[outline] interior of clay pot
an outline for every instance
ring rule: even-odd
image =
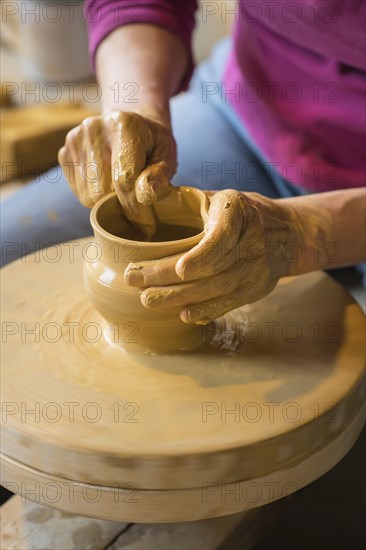
[[[204,222],[201,215],[202,201],[201,193],[195,189],[185,188],[173,188],[170,194],[162,200],[153,204],[153,208],[156,216],[157,224],[157,229],[151,241],[160,242],[178,240],[189,238],[202,232],[204,228]],[[124,215],[123,209],[118,200],[116,194],[110,194],[106,200],[100,204],[96,214],[96,221],[101,228],[112,236],[137,241],[145,241],[144,237],[140,230],[129,222]]]

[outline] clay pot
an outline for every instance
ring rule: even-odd
[[[157,236],[160,242],[144,242],[137,231],[124,217],[122,208],[115,193],[108,194],[96,204],[91,212],[91,221],[98,250],[95,261],[84,261],[84,284],[86,292],[94,306],[105,320],[104,334],[111,344],[117,345],[129,351],[166,353],[196,348],[202,341],[200,326],[184,324],[179,317],[180,308],[174,307],[167,308],[147,309],[141,304],[140,297],[141,291],[126,284],[124,277],[125,270],[128,264],[148,260],[154,260],[186,251],[196,245],[203,236],[203,230],[208,211],[208,199],[202,191],[187,187],[174,188],[167,197],[155,203],[154,208],[157,220]]]

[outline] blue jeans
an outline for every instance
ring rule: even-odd
[[[231,42],[227,38],[216,46],[210,59],[197,67],[189,90],[171,100],[172,124],[178,148],[178,170],[173,179],[173,185],[185,185],[214,190],[232,188],[244,191],[255,191],[271,198],[289,197],[303,195],[306,191],[282,178],[257,148],[229,104],[222,101],[220,93],[203,94],[204,83],[220,83]],[[89,219],[89,210],[81,205],[70,190],[60,168],[56,167],[26,186],[1,204],[2,265],[14,260],[37,249],[74,239],[92,235]]]

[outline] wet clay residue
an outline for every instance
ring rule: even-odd
[[[178,240],[188,238],[198,234],[203,230],[198,227],[193,227],[176,225],[166,224],[157,224],[156,230],[151,239],[152,242],[160,242]]]
[[[149,241],[154,242],[165,242],[179,240],[189,238],[200,233],[203,228],[163,223],[158,223],[155,231]],[[126,228],[126,223],[118,223],[117,220],[106,229],[117,237],[138,241],[144,241],[147,239],[138,228],[130,226],[131,227]]]
[[[49,508],[35,508],[30,512],[26,515],[26,519],[31,522],[40,524],[44,523],[50,519],[55,513],[55,511]]]

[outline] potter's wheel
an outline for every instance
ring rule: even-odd
[[[364,316],[357,304],[334,280],[320,272],[282,281],[272,294],[258,303],[234,311],[214,328],[204,328],[203,338],[207,341],[200,351],[171,355],[130,355],[101,335],[102,319],[85,298],[82,283],[82,255],[87,239],[73,249],[73,258],[67,244],[58,246],[58,262],[55,252],[27,256],[2,270],[3,278],[3,395],[2,484],[36,501],[78,514],[129,521],[184,521],[228,514],[270,502],[303,487],[333,467],[351,447],[363,426]],[[125,337],[134,338],[133,329]]]

